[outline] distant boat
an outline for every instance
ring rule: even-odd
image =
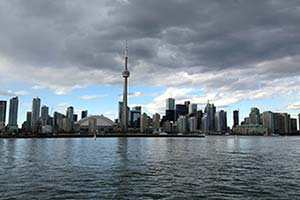
[[[159,135],[169,135],[165,132],[160,132]]]
[[[200,137],[205,137],[207,136],[203,133],[198,135]]]

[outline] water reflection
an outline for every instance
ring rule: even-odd
[[[211,199],[296,199],[300,198],[298,187],[300,183],[300,151],[299,138],[295,137],[287,138],[245,137],[207,137],[205,138],[100,138],[95,141],[89,138],[69,139],[38,139],[16,140],[0,140],[0,198],[9,199],[125,199],[196,199],[202,198]]]
[[[115,190],[116,198],[119,199],[125,196],[129,189],[128,186],[128,180],[129,176],[128,169],[128,165],[129,161],[128,156],[128,139],[126,138],[118,138],[118,142],[117,149],[118,147],[117,153],[119,157],[118,159],[119,161],[117,165],[115,165],[114,171],[113,175],[114,174],[113,180],[116,180],[116,192]]]

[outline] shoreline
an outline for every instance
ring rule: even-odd
[[[93,134],[81,134],[83,135],[77,134],[57,134],[55,135],[0,135],[0,139],[21,139],[40,138],[93,138],[94,136]],[[203,137],[202,138],[204,137],[200,135],[177,135],[173,134],[167,135],[163,135],[143,134],[99,134],[95,136],[97,137],[98,138],[104,138],[127,137],[149,137],[153,138],[170,137],[191,137],[195,138],[195,137],[199,138]]]
[[[164,135],[144,134],[134,134],[130,133],[126,134],[115,133],[111,133],[109,134],[100,134],[96,135],[97,138],[112,138],[121,137],[119,138],[126,137],[131,137],[152,138],[204,138],[207,136],[217,136],[221,137],[236,136],[248,136],[253,137],[251,136],[269,137],[273,137],[300,136],[300,135],[282,135],[274,136],[268,135],[270,136],[258,135],[209,135],[209,134],[204,136],[202,135],[192,134],[180,135],[174,134]],[[63,134],[45,135],[26,134],[20,135],[0,135],[0,139],[21,139],[42,138],[93,138],[94,136],[93,134],[67,134],[61,133]]]

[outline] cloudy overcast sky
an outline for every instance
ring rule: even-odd
[[[263,111],[269,110],[291,113],[294,118],[300,111],[300,1],[292,0],[228,0],[224,1],[212,0],[99,0],[2,0],[0,4],[0,99],[9,100],[14,94],[20,97],[19,123],[24,120],[26,111],[31,110],[32,97],[38,96],[42,99],[42,103],[50,107],[51,113],[55,110],[65,112],[66,106],[73,105],[77,112],[87,108],[90,114],[103,114],[113,119],[117,117],[119,97],[122,93],[122,79],[121,74],[124,64],[123,54],[125,41],[128,40],[129,52],[129,68],[131,75],[129,80],[130,106],[142,105],[144,111],[150,115],[156,112],[164,113],[165,99],[173,96],[178,104],[188,99],[202,109],[208,100],[214,103],[217,107],[228,111],[229,125],[231,125],[231,111],[240,108],[242,118],[248,115],[250,107],[258,107]]]

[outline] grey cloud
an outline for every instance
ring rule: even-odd
[[[19,67],[32,66],[38,68],[49,68],[57,69],[74,67],[82,71],[93,72],[97,70],[106,74],[119,74],[123,64],[117,59],[122,57],[125,39],[129,44],[129,63],[133,74],[139,71],[139,77],[132,77],[132,81],[137,84],[144,83],[147,76],[152,82],[155,76],[162,77],[173,71],[178,72],[182,71],[191,74],[240,70],[246,70],[242,77],[238,77],[233,74],[231,78],[222,78],[204,84],[210,88],[217,88],[226,85],[233,90],[242,88],[249,89],[258,87],[250,85],[250,80],[257,79],[255,75],[266,80],[285,77],[293,77],[300,74],[298,66],[283,62],[284,68],[278,65],[275,61],[289,57],[293,60],[288,63],[299,63],[300,41],[299,10],[300,2],[295,0],[285,1],[277,0],[255,1],[237,0],[218,1],[200,0],[156,0],[146,1],[134,0],[122,1],[118,0],[96,1],[44,0],[46,1],[32,0],[24,1],[18,0],[0,1],[0,56],[8,60],[14,65]],[[258,63],[271,62],[274,66],[266,65],[260,70]],[[247,81],[243,77],[252,75],[247,73],[251,68],[253,77]],[[103,79],[102,83],[113,84],[111,80]],[[179,83],[190,84],[191,80]],[[141,62],[144,68],[140,70]],[[151,77],[147,75],[151,70]],[[82,79],[89,79],[85,75]],[[42,84],[39,79],[37,83]]]

